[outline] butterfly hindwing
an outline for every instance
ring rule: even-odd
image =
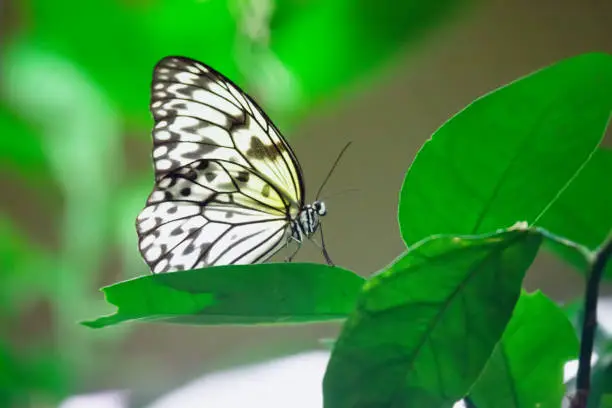
[[[157,183],[147,202],[146,206],[137,218],[137,228],[140,239],[140,251],[153,272],[191,269],[216,264],[253,263],[262,261],[282,247],[288,223],[286,207],[278,191],[257,174],[245,167],[231,162],[202,159],[164,175]]]

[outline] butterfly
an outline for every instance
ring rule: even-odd
[[[324,245],[320,219],[327,211],[323,201],[317,200],[310,204],[304,202],[305,190],[302,170],[294,152],[276,127],[256,102],[230,80],[209,66],[185,57],[169,56],[158,62],[153,71],[150,108],[155,124],[152,132],[155,185],[136,221],[140,252],[153,273],[187,270],[217,265],[262,263],[293,241],[298,247],[320,229],[323,254],[328,264],[332,264]]]

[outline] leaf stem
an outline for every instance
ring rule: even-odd
[[[586,287],[584,303],[584,315],[582,324],[581,343],[580,347],[579,364],[577,376],[577,391],[571,402],[571,408],[586,408],[590,389],[591,365],[591,361],[597,324],[597,304],[599,293],[599,287],[607,263],[612,254],[612,234],[610,234],[604,243],[596,252],[592,260]]]
[[[546,238],[552,241],[573,249],[585,258],[591,266],[594,259],[594,254],[590,249],[585,246],[572,241],[564,237],[554,234],[547,230],[541,227],[535,227],[535,230],[542,234]]]

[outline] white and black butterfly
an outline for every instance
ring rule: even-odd
[[[318,200],[311,204],[304,204],[304,182],[301,168],[293,151],[272,122],[253,100],[229,79],[205,64],[185,57],[165,57],[154,68],[150,109],[156,122],[153,131],[153,157],[155,173],[155,186],[136,221],[140,252],[153,273],[193,269],[215,265],[261,263],[294,240],[299,245],[314,234],[320,226],[320,217],[326,214],[325,204]],[[327,262],[332,263],[323,245],[323,252]]]

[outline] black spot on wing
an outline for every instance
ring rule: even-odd
[[[197,159],[203,156],[211,153],[218,149],[218,145],[208,144],[203,144],[198,143],[198,147],[195,150],[187,152],[183,152],[181,155],[182,158],[191,159]],[[177,146],[178,148],[178,143]]]
[[[269,184],[265,184],[263,188],[262,189],[261,193],[264,197],[268,198],[270,196],[271,188]]]
[[[246,155],[250,158],[252,158],[260,160],[265,158],[273,160],[280,155],[279,151],[275,145],[265,145],[260,139],[256,137],[252,137],[250,141],[250,145],[248,150],[246,151]]]
[[[183,252],[183,255],[187,255],[191,253],[195,250],[195,246],[192,244],[190,244],[186,246]]]
[[[171,181],[169,181],[167,186],[165,186],[165,188],[169,188],[174,186],[177,182],[178,177],[175,175],[171,173],[166,177]]]
[[[249,181],[250,175],[247,171],[240,171],[236,177],[235,177],[237,181],[244,183],[246,183]]]
[[[205,258],[213,244],[212,242],[207,242],[201,244],[199,249],[200,253],[197,259],[193,264],[191,267],[193,268]]]
[[[217,174],[213,172],[207,172],[203,174],[208,182],[212,182],[217,176]]]
[[[188,97],[188,99],[193,99],[194,89],[198,89],[196,87],[190,86],[185,86],[181,87],[177,87],[173,90],[177,95],[184,96]]]
[[[170,107],[164,106],[163,109],[170,113],[175,115],[179,115],[180,114],[179,110],[187,110],[188,108],[187,104],[183,102],[176,102]]]
[[[187,180],[194,181],[196,180],[198,176],[197,177],[197,172],[192,169],[190,169],[184,176]]]
[[[154,141],[156,145],[170,145],[174,143],[183,143],[186,136],[191,136],[190,139],[197,140],[197,143],[211,145],[217,145],[216,141],[206,136],[208,128],[217,128],[217,125],[212,125],[199,118],[194,125],[189,125],[177,122],[177,118],[181,116],[174,115],[172,116],[162,118],[169,122],[164,126],[156,126],[153,130]],[[160,132],[166,133],[166,131],[169,135],[160,140],[159,136]]]
[[[209,160],[203,159],[198,161],[196,168],[198,170],[204,170],[208,167],[210,163]]]

